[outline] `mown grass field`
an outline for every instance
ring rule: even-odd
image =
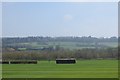
[[[116,60],[80,60],[75,64],[56,64],[55,61],[49,61],[51,62],[45,61],[39,61],[38,64],[3,64],[2,67],[3,73],[2,71],[3,75],[2,74],[3,78],[117,78],[118,76],[118,61]]]

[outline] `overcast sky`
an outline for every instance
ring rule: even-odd
[[[87,36],[102,37],[106,37],[117,36],[118,34],[118,9],[117,2],[115,3],[107,3],[109,2],[102,3],[98,2],[100,3],[86,3],[80,2],[76,3],[70,2],[46,2],[23,2],[19,3],[11,2],[7,2],[2,4],[2,20],[3,32],[3,36],[10,37],[17,36],[15,37],[28,36]]]

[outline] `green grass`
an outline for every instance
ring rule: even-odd
[[[5,64],[2,66],[3,70],[3,78],[117,78],[118,76],[118,61],[116,60],[80,60],[75,64],[56,64],[55,61],[47,62],[49,61],[39,61],[39,63],[37,64]]]

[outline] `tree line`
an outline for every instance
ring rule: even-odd
[[[118,48],[111,48],[103,49],[105,48],[98,49],[84,48],[86,49],[72,50],[73,51],[64,49],[54,50],[46,50],[40,51],[42,50],[38,51],[34,50],[36,51],[11,51],[3,50],[3,52],[2,56],[3,60],[54,60],[58,58],[69,58],[84,59],[118,59]]]
[[[10,37],[3,37],[2,40],[3,46],[4,44],[17,43],[32,42],[48,42],[52,41],[52,42],[56,41],[60,41],[73,42],[84,42],[88,43],[95,42],[117,42],[118,40],[118,38],[117,37],[103,38],[105,37],[99,38],[88,36],[87,38],[86,36],[80,37],[72,37],[74,36],[70,37],[71,36],[65,37],[45,37],[39,36],[41,37],[12,37],[14,38]]]
[[[45,44],[45,42],[53,42],[55,41],[56,42],[58,41],[75,42],[90,43],[95,42],[93,43],[98,42],[117,42],[119,40],[117,37],[103,38],[98,38],[89,36],[87,37],[22,37],[24,38],[20,37],[6,38],[2,38],[2,54],[3,52],[2,56],[3,60],[54,60],[58,58],[68,58],[85,59],[118,59],[120,47],[112,48],[96,48],[98,47],[94,48],[89,48],[77,49],[73,50],[65,49],[61,47],[58,45],[57,44],[55,49],[53,46],[51,46],[47,48],[42,48],[42,50],[31,50],[31,46],[20,45],[24,48],[26,48],[26,46],[29,50],[25,50],[25,51],[23,50],[21,51],[17,50],[13,50],[18,48],[21,46],[19,45],[12,46],[7,44],[23,43],[28,42],[26,43],[33,42],[40,42]]]

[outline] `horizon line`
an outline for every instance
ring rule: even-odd
[[[120,36],[111,36],[107,37],[103,36],[99,37],[95,36],[88,35],[90,36],[2,36],[2,38],[21,38],[34,37],[49,37],[53,38],[60,37],[86,37],[99,38],[107,38],[116,37],[116,38],[120,37]]]

